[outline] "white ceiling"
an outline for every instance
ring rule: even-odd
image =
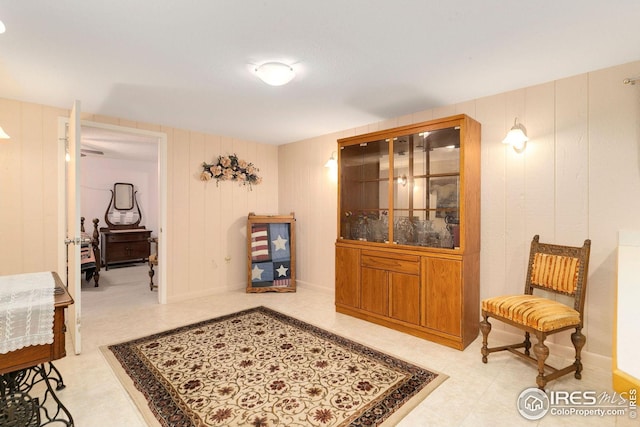
[[[271,144],[283,144],[426,109],[481,97],[640,59],[640,0],[543,0],[539,1],[479,0],[326,0],[320,1],[284,0],[153,0],[145,1],[123,0],[0,0],[0,18],[8,28],[0,38],[0,93],[2,97],[67,108],[78,98],[87,112],[171,126]],[[274,59],[292,63],[298,77],[283,87],[268,87],[250,72],[255,65]]]
[[[102,157],[143,161],[157,162],[159,155],[158,153],[159,149],[158,138],[144,134],[118,131],[101,127],[91,126],[84,125],[81,129],[81,152],[83,156],[98,157]]]

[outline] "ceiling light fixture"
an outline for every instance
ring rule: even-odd
[[[287,84],[295,77],[295,73],[292,67],[286,64],[278,62],[268,62],[256,67],[254,71],[259,78],[266,83],[272,86],[281,86]]]
[[[6,29],[5,25],[0,19],[0,34],[1,34],[5,33]]]
[[[526,128],[520,123],[518,123],[518,119],[515,117],[514,124],[502,142],[505,144],[511,145],[517,153],[522,153],[526,147],[526,144],[529,139],[526,134]]]

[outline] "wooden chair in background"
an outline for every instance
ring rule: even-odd
[[[575,372],[575,378],[580,379],[582,370],[581,351],[586,341],[582,332],[591,240],[585,240],[582,247],[575,247],[541,243],[537,234],[532,240],[524,294],[493,297],[482,301],[482,313],[483,319],[479,324],[483,336],[482,361],[487,364],[487,357],[490,353],[506,350],[536,364],[538,368],[537,385],[543,390],[549,381],[571,372]],[[575,328],[570,338],[575,349],[575,363],[560,369],[545,364],[550,349],[544,343],[548,335]],[[492,326],[488,321],[489,316],[525,331],[523,342],[491,348],[487,346],[487,339]],[[570,306],[550,298],[533,294],[535,290],[547,291],[548,295],[557,294],[571,297],[573,304]],[[537,344],[533,346],[535,358],[530,356],[530,334],[537,336]],[[545,375],[545,368],[552,372]],[[524,347],[524,352],[516,350]]]
[[[85,279],[88,283],[93,278],[95,287],[99,286],[101,262],[100,246],[99,219],[95,218],[92,220],[94,227],[92,235],[86,233],[84,224],[85,220],[85,217],[81,217],[81,234],[83,242],[81,246],[81,272],[85,274]]]
[[[154,288],[158,288],[156,284],[154,284],[153,279],[155,275],[154,266],[158,266],[158,252],[159,248],[158,243],[158,238],[154,237],[150,237],[148,240],[150,244],[155,245],[155,251],[152,251],[148,259],[149,269],[148,273],[150,278],[150,289],[152,292]]]

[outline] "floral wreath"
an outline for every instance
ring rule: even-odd
[[[253,163],[249,163],[243,160],[239,160],[236,154],[224,156],[218,156],[217,160],[214,164],[209,164],[205,162],[202,163],[203,170],[200,175],[200,181],[209,181],[215,178],[217,186],[219,181],[236,181],[244,185],[256,185],[262,183],[262,178],[257,175],[258,169]]]

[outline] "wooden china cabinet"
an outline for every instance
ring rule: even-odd
[[[336,244],[336,307],[337,311],[434,341],[458,349],[463,349],[477,337],[479,325],[480,178],[480,124],[466,115],[449,117],[338,140],[339,164],[338,238]]]

